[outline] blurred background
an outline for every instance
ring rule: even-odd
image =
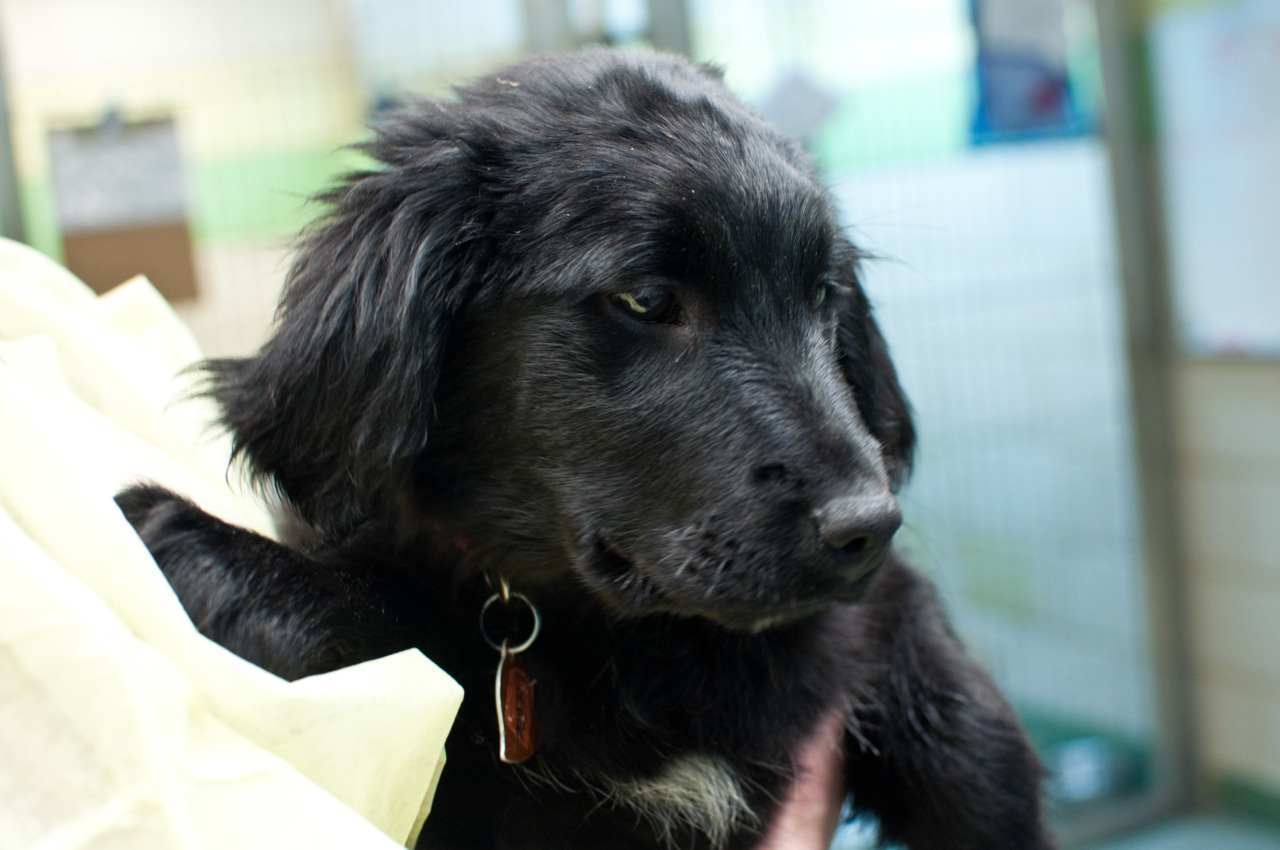
[[[410,93],[448,98],[450,85],[528,53],[596,43],[653,45],[724,66],[729,85],[758,111],[806,140],[856,242],[876,256],[863,272],[919,419],[922,445],[899,539],[943,590],[961,637],[1013,700],[1048,764],[1054,815],[1065,844],[1114,848],[1280,848],[1280,342],[1280,6],[1275,0],[366,0],[0,0],[0,231],[56,257],[100,291],[142,271],[167,295],[211,356],[249,353],[266,337],[294,235],[318,210],[305,199],[362,159],[343,147],[364,137],[366,122]],[[866,846],[868,829],[856,823],[838,835],[836,847]]]

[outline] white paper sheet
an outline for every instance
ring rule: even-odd
[[[270,532],[265,506],[227,486],[228,442],[204,437],[210,410],[199,404],[171,404],[183,387],[173,376],[200,354],[193,339],[159,294],[141,278],[99,298],[63,269],[31,249],[0,239],[0,848],[320,848],[393,847],[415,838],[442,767],[444,741],[462,696],[456,683],[415,650],[290,684],[232,655],[197,633],[148,553],[111,498],[123,485],[140,478],[155,480],[189,496],[211,512],[244,526]]]

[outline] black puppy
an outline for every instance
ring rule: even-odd
[[[802,148],[738,105],[714,71],[667,56],[597,52],[527,61],[459,90],[456,103],[421,103],[380,123],[366,151],[382,164],[323,195],[331,211],[306,237],[288,278],[275,335],[255,357],[206,363],[209,384],[239,453],[292,513],[285,546],[224,524],[163,489],[139,486],[118,499],[203,633],[269,670],[293,679],[416,645],[456,678],[468,694],[448,743],[449,761],[420,846],[439,848],[751,847],[792,778],[797,747],[833,708],[847,714],[847,783],[854,808],[878,816],[884,836],[918,850],[1041,850],[1053,846],[1043,819],[1039,766],[1007,704],[952,638],[931,588],[888,550],[900,518],[893,492],[908,468],[914,437],[907,405],[855,272],[857,259]],[[500,718],[493,689],[501,658],[505,680]]]

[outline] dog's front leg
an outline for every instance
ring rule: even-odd
[[[930,583],[897,561],[888,563],[859,613],[855,651],[863,668],[848,729],[846,759],[848,785],[856,809],[870,811],[879,819],[883,838],[917,850],[1048,850],[1055,846],[1045,821],[1040,764],[1012,711],[985,672],[964,654],[948,625]]]
[[[387,654],[413,645],[410,618],[404,611],[417,595],[411,579],[378,569],[376,564],[347,565],[321,563],[274,541],[211,516],[186,499],[160,487],[142,484],[120,493],[115,500],[151,552],[197,628],[209,638],[246,659],[288,680],[319,673]]]

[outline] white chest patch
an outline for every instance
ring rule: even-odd
[[[683,756],[673,762],[656,777],[646,780],[613,783],[611,798],[617,803],[628,806],[654,824],[669,842],[679,828],[690,827],[705,832],[715,846],[722,846],[736,827],[756,824],[757,818],[748,805],[739,782],[722,758],[703,755]]]

